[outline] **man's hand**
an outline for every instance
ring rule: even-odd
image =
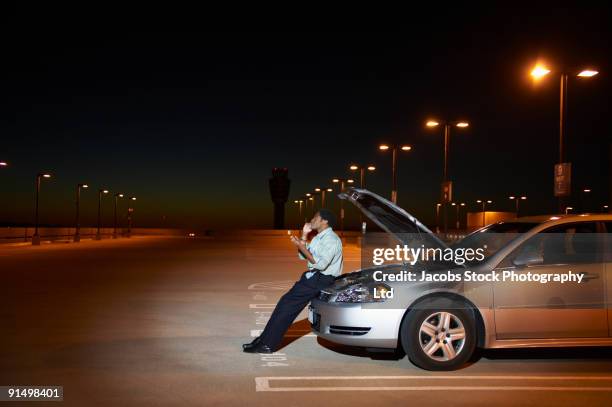
[[[291,242],[296,246],[299,248],[301,247],[305,249],[306,247],[304,242],[296,237],[297,236],[292,235],[290,238]]]
[[[308,235],[312,230],[311,224],[308,222],[304,224],[302,231],[302,239],[305,240],[306,240]]]
[[[317,262],[316,261],[313,256],[308,249],[305,242],[292,235],[290,239],[291,239],[291,241],[308,261],[313,264]]]

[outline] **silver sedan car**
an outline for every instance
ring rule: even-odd
[[[482,248],[481,257],[462,263],[442,260],[423,262],[416,260],[382,264],[339,276],[331,287],[322,291],[309,307],[309,318],[313,332],[324,339],[341,344],[370,348],[403,349],[413,363],[426,370],[450,370],[460,368],[471,358],[476,347],[485,348],[556,347],[612,345],[612,281],[612,214],[597,214],[526,217],[490,225],[476,231],[453,245],[446,245],[413,216],[389,201],[365,189],[350,189],[339,196],[360,208],[362,213],[386,233],[380,233],[388,243],[392,237],[398,245],[437,249]],[[551,281],[555,274],[579,276],[580,281]],[[487,280],[488,276],[505,272],[515,280],[508,281]],[[401,281],[409,270],[417,277],[415,281]],[[460,281],[452,281],[451,275],[471,276]],[[367,236],[362,251],[368,251]],[[537,281],[524,282],[527,276]]]

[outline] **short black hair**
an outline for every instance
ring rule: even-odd
[[[334,228],[336,224],[336,218],[335,214],[331,211],[323,208],[318,211],[320,217],[325,220],[327,221],[329,227]]]

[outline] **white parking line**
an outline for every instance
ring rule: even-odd
[[[324,380],[328,382],[336,380],[437,380],[463,380],[512,381],[520,380],[531,381],[552,381],[556,380],[571,381],[607,381],[612,382],[612,376],[595,376],[591,377],[581,376],[494,376],[489,375],[485,376],[307,376],[299,377],[293,376],[255,377],[256,391],[260,392],[320,391],[372,391],[376,390],[419,391],[447,390],[482,391],[575,391],[584,392],[603,391],[607,392],[612,391],[612,386],[509,386],[501,385],[488,386],[484,385],[478,386],[443,385],[409,386],[316,386],[270,387],[270,381],[311,381]]]
[[[278,290],[287,290],[292,287],[295,281],[287,280],[281,281],[274,281],[268,282],[256,283],[249,285],[247,289],[249,290],[268,291],[273,290],[271,291]]]

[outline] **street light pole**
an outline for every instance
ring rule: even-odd
[[[52,176],[47,173],[38,173],[36,177],[35,186],[36,193],[35,194],[35,229],[34,233],[32,237],[32,245],[40,245],[39,226],[39,198],[41,182],[41,178],[49,178]]]
[[[395,204],[397,204],[397,172],[398,174],[397,165],[397,160],[398,146],[391,146],[387,144],[379,144],[379,150],[383,151],[392,150],[392,182],[391,201]],[[411,151],[412,147],[408,145],[403,145],[400,147],[402,151]]]
[[[114,193],[114,223],[113,234],[112,238],[115,239],[118,237],[117,232],[117,214],[118,198],[123,198],[124,195],[120,193],[116,193],[115,195]]]
[[[582,213],[588,213],[590,208],[590,203],[589,196],[591,192],[591,188],[585,188],[582,190],[581,197]]]
[[[321,196],[321,208],[325,208],[326,202],[326,197],[325,199],[326,193],[327,192],[331,192],[334,190],[330,188],[317,188],[319,187],[315,188],[315,194],[320,194]]]
[[[129,238],[131,237],[132,221],[132,213],[134,212],[134,208],[133,210],[131,203],[128,203],[128,214],[127,218],[128,222],[127,237]],[[129,201],[136,201],[136,197],[130,197]]]
[[[519,200],[525,200],[528,198],[525,196],[509,196],[509,199],[515,201],[515,215],[518,219],[519,215]]]
[[[101,208],[102,194],[106,194],[110,191],[103,189],[99,189],[98,212],[97,228],[97,232],[95,238],[95,240],[101,240]]]
[[[306,205],[305,207],[306,211],[305,212],[307,218],[309,216],[308,209],[308,204],[310,200],[312,209],[311,210],[313,215],[314,213],[314,205],[315,203],[313,199],[312,198],[312,194],[310,193],[306,193],[305,196]]]
[[[453,202],[451,205],[456,207],[456,229],[459,230],[460,228],[460,213],[459,215],[460,207],[466,206],[465,205],[465,203],[457,203]]]
[[[298,223],[301,222],[302,214],[302,208],[303,200],[301,199],[299,200],[294,200],[294,203],[297,204],[298,204]],[[301,224],[298,224],[298,228],[300,225]]]
[[[567,97],[568,81],[570,74],[566,71],[559,72],[560,78],[559,122],[559,158],[557,166],[555,166],[554,194],[558,199],[558,205],[559,211],[563,210],[566,198],[571,195],[571,168],[566,161],[565,150],[567,103]],[[551,70],[538,63],[532,70],[530,74],[536,81],[549,74]],[[589,78],[598,74],[598,71],[590,69],[584,69],[576,73],[570,73],[575,76],[583,78]]]
[[[485,206],[486,204],[490,204],[493,202],[490,200],[478,200],[475,202],[483,204],[482,205],[482,214],[483,212],[482,219],[482,226],[484,227],[486,223],[485,216],[486,212],[485,211]]]
[[[559,132],[559,163],[564,163],[565,161],[564,140],[566,124],[567,106],[567,94],[568,74],[563,72],[562,72],[560,76],[560,101]]]
[[[397,204],[397,148],[393,146],[392,153],[392,193],[391,197],[393,203]]]
[[[469,126],[469,123],[465,121],[446,121],[442,123],[444,127],[444,156],[443,169],[442,196],[441,202],[443,206],[444,228],[444,233],[447,233],[448,227],[448,204],[452,202],[452,184],[449,178],[448,164],[451,132],[451,127],[454,126],[460,128],[465,128]],[[430,128],[436,127],[440,125],[440,122],[433,120],[428,120],[425,125]]]
[[[76,193],[76,213],[75,230],[75,234],[73,240],[75,242],[80,242],[80,198],[81,188],[88,188],[88,184],[77,184]]]
[[[375,171],[376,169],[375,165],[371,165],[365,166],[356,164],[352,164],[349,168],[351,171],[355,171],[359,170],[360,174],[360,188],[363,188],[362,189],[366,187],[365,176],[365,172],[366,170],[371,171]],[[396,153],[394,151],[394,158]],[[393,159],[396,160],[396,158]],[[395,174],[394,177],[396,177]]]
[[[354,180],[350,179],[340,178],[334,178],[331,182],[339,184],[340,190],[339,192],[341,193],[344,191],[345,187],[345,183],[349,183],[350,184],[354,183]],[[341,236],[343,235],[344,227],[344,220],[345,216],[344,209],[344,201],[342,198],[340,201],[340,232]]]
[[[444,161],[443,176],[443,180],[444,182],[448,181],[448,156],[449,152],[450,132],[450,124],[446,123],[444,126]]]

